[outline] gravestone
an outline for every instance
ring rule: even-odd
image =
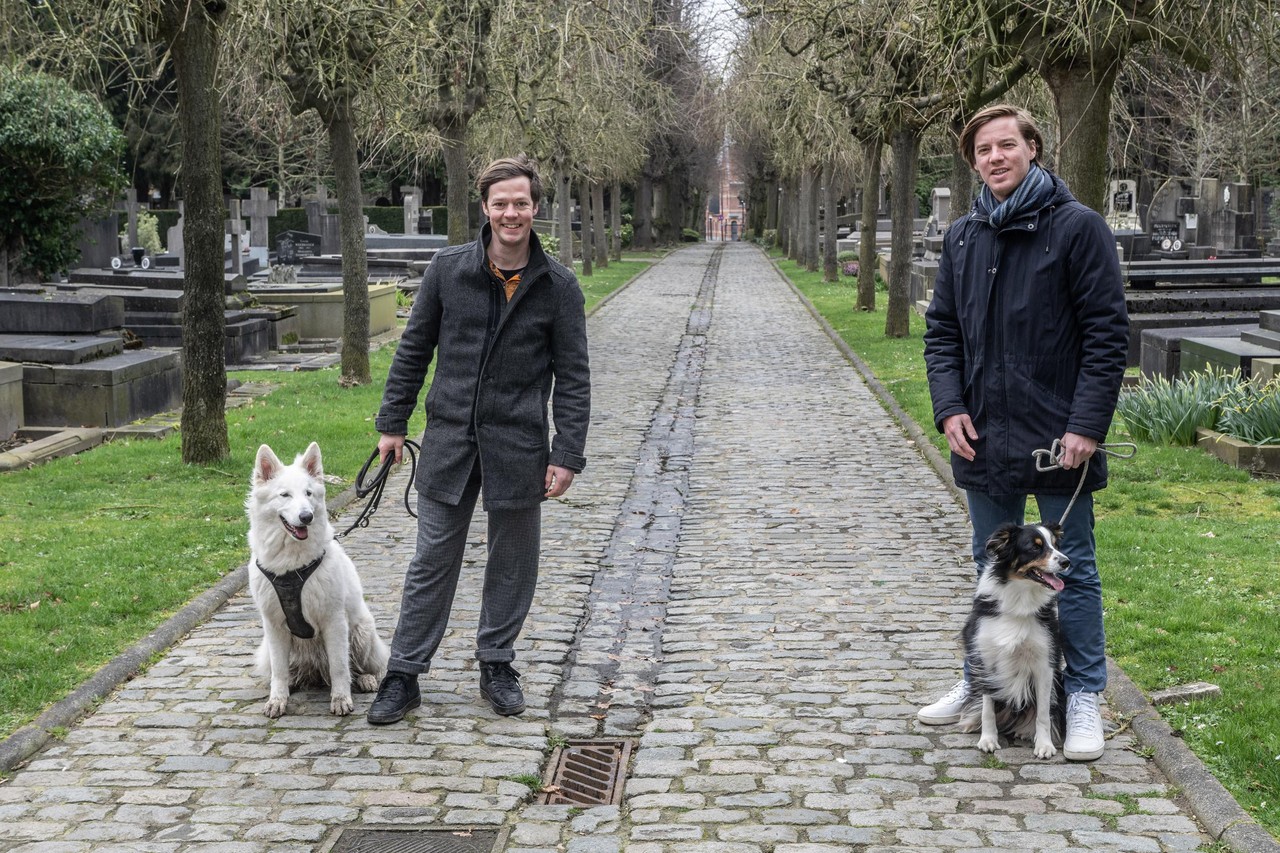
[[[184,215],[184,203],[180,200],[177,204],[179,215],[178,222],[167,230],[167,254],[176,257],[177,261],[176,266],[184,269],[184,246],[183,237]]]
[[[82,219],[78,226],[80,234],[78,245],[80,256],[80,265],[95,267],[109,267],[112,259],[118,255],[119,245],[119,220],[117,214],[113,213],[99,219]]]
[[[404,218],[403,234],[408,235],[415,235],[419,233],[419,220],[421,213],[421,202],[422,190],[415,186],[404,186],[400,188],[403,196]]]
[[[138,213],[142,205],[137,201],[137,191],[131,188],[123,192],[122,200],[117,203],[115,211],[127,214],[127,234],[128,246],[122,248],[127,251],[139,245],[138,224]]]
[[[24,410],[22,388],[23,367],[18,363],[0,360],[0,442],[6,441],[24,424]]]
[[[297,265],[305,258],[321,255],[321,235],[317,233],[287,230],[278,234],[276,246],[277,264]]]
[[[1108,223],[1114,231],[1126,230],[1131,231],[1139,230],[1141,226],[1136,210],[1137,182],[1132,180],[1111,181],[1104,215]]]
[[[340,216],[328,212],[328,202],[327,197],[307,200],[304,204],[308,222],[308,231],[320,236],[320,254],[340,254],[341,250],[340,223]]]
[[[931,208],[930,217],[926,220],[925,233],[926,237],[944,234],[950,222],[950,210],[951,192],[949,188],[943,187],[934,187],[931,192]]]
[[[229,217],[225,222],[226,232],[229,236],[229,241],[224,244],[224,249],[230,254],[230,270],[237,275],[244,275],[244,260],[241,235],[244,234],[244,223],[241,217],[241,200],[232,198],[228,203]]]
[[[276,216],[278,212],[278,201],[270,199],[268,189],[264,187],[251,187],[250,192],[250,200],[242,206],[242,211],[249,216],[250,226],[249,232],[250,236],[249,243],[251,247],[268,247],[268,231],[270,218]]]

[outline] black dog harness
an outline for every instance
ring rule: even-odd
[[[323,553],[315,560],[299,569],[276,574],[262,567],[259,560],[256,566],[270,582],[275,590],[291,634],[301,639],[309,639],[315,636],[315,629],[304,617],[301,605],[301,594],[305,583],[323,561],[325,554]]]

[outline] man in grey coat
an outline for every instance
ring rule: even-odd
[[[499,715],[519,714],[526,708],[512,650],[532,601],[538,572],[541,502],[564,494],[583,467],[590,406],[590,383],[583,294],[573,273],[545,254],[531,225],[543,192],[534,163],[522,157],[494,161],[476,181],[487,220],[476,241],[440,251],[428,267],[391,367],[376,424],[383,465],[390,456],[400,463],[408,424],[433,357],[437,367],[425,403],[427,421],[415,483],[419,496],[416,552],[408,567],[387,674],[366,717],[372,725],[395,723],[422,703],[417,677],[426,672],[444,634],[453,601],[473,511],[480,493],[488,516],[488,552],[477,635],[481,694]],[[553,402],[555,435],[549,443],[548,401]]]

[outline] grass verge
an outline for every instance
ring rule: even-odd
[[[1148,692],[1201,680],[1221,686],[1221,698],[1160,708],[1161,714],[1248,812],[1274,835],[1280,835],[1280,604],[1274,580],[1280,524],[1280,482],[1253,479],[1194,448],[1171,448],[1140,442],[1136,458],[1111,464],[1109,487],[1094,496],[1109,653],[1140,687]],[[908,339],[884,338],[883,293],[876,312],[855,311],[856,289],[853,278],[829,285],[789,260],[778,260],[779,267],[810,300],[946,456],[946,443],[934,428],[922,354],[923,319],[913,313]],[[1120,422],[1113,429],[1112,440],[1131,440]]]
[[[313,439],[321,444],[326,474],[340,478],[326,489],[331,499],[350,483],[378,440],[374,422],[394,347],[371,354],[372,385],[343,390],[337,384],[338,369],[301,373],[232,372],[231,378],[280,386],[270,394],[227,413],[231,456],[216,466],[202,467],[181,464],[179,439],[114,441],[80,455],[51,461],[34,469],[0,474],[0,739],[28,722],[227,573],[242,565],[248,557],[243,503],[257,446],[266,442],[287,462]],[[632,256],[582,280],[588,309],[650,265],[656,256]],[[411,433],[423,429],[421,412],[410,424]],[[382,511],[398,511],[398,502],[388,502]]]

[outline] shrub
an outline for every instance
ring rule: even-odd
[[[681,242],[702,242],[703,236],[694,229],[686,228],[681,231]]]
[[[101,103],[62,80],[44,74],[21,71],[0,65],[0,190],[0,249],[8,251],[18,271],[38,278],[68,267],[78,256],[76,225],[84,215],[103,207],[127,184],[120,166],[126,141]]]
[[[1216,429],[1224,406],[1239,395],[1242,388],[1239,370],[1231,372],[1197,372],[1171,381],[1162,376],[1143,377],[1138,387],[1121,394],[1117,404],[1117,412],[1124,421],[1132,438],[1159,444],[1187,446],[1195,444],[1197,428]]]
[[[1217,426],[1218,431],[1242,441],[1257,445],[1280,443],[1280,379],[1274,379],[1265,385],[1250,382],[1239,385],[1240,391],[1224,401]]]
[[[559,237],[553,234],[548,234],[544,235],[540,234],[538,238],[545,254],[553,258],[558,257],[560,245]]]
[[[145,210],[140,210],[137,216],[138,245],[145,249],[148,255],[154,256],[164,251],[159,235],[158,226],[158,220],[156,216]],[[121,243],[127,243],[128,230],[127,225],[120,233]],[[127,249],[132,249],[132,246],[126,246]]]

